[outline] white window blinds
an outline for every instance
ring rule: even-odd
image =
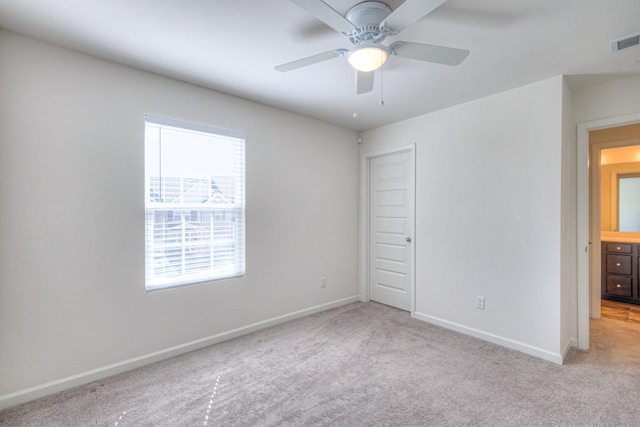
[[[146,236],[145,240],[146,290],[152,290],[243,275],[245,271],[245,139],[241,134],[155,117],[147,116],[145,125],[145,200]]]

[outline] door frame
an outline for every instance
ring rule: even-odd
[[[599,175],[599,149],[594,158],[590,158],[589,131],[640,123],[640,113],[626,115],[581,123],[577,125],[577,203],[576,209],[577,229],[577,318],[577,340],[578,348],[585,350],[589,348],[589,324],[590,314],[593,310],[596,316],[599,312],[598,307],[594,310],[594,304],[598,304],[600,292],[599,275],[594,273],[599,271],[595,256],[600,253],[600,238],[598,230],[600,225],[599,215],[591,215],[590,202],[589,162],[598,163],[598,177]],[[590,251],[590,237],[594,237],[592,247]]]
[[[360,181],[360,260],[359,288],[360,300],[364,302],[369,301],[369,236],[370,229],[369,225],[370,209],[370,165],[373,158],[381,157],[405,152],[409,152],[410,156],[409,163],[410,167],[409,210],[410,215],[409,222],[410,228],[409,232],[412,242],[409,246],[410,278],[410,311],[411,317],[415,317],[415,262],[416,226],[415,221],[416,215],[415,211],[416,179],[416,143],[363,154],[360,161],[360,170],[361,174]]]

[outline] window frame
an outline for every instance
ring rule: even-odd
[[[146,292],[244,277],[246,273],[246,199],[245,195],[246,179],[246,135],[240,132],[146,114],[144,118],[144,163],[145,259],[145,288]],[[148,169],[149,161],[149,125],[159,127],[161,132],[165,128],[188,132],[227,139],[233,143],[233,199],[226,198],[227,203],[216,204],[210,197],[206,202],[195,203],[182,200],[178,202],[153,201],[151,193],[151,181],[155,178],[162,182],[167,179],[180,179],[180,198],[184,196],[184,181],[195,179],[189,176],[171,177],[162,175],[162,145],[160,137],[157,151],[160,175],[154,178]],[[215,268],[215,243],[222,244],[215,231],[216,217],[226,216],[230,211],[232,220],[232,237],[225,243],[234,249],[225,251],[225,256],[233,252],[232,268],[227,272]],[[172,246],[181,247],[181,262],[180,273],[174,278],[153,275],[158,245],[167,247]],[[172,212],[172,216],[178,211],[182,212],[179,220],[182,236],[180,243],[171,245],[167,241],[166,229],[163,229],[163,239],[159,243],[155,237],[157,222],[156,212]],[[201,213],[209,212],[211,217],[210,238],[198,244],[184,237],[189,224],[186,219],[191,223],[194,210]],[[197,246],[208,249],[210,258],[209,267],[205,274],[203,270],[189,274],[185,269],[185,265],[194,261],[187,261],[186,247],[192,248]],[[209,176],[209,195],[211,195],[211,185],[220,183]],[[166,258],[167,253],[161,255]]]

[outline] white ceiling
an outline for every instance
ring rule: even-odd
[[[400,40],[470,49],[471,54],[460,66],[453,67],[392,57],[384,68],[384,106],[379,106],[381,77],[377,71],[374,92],[355,97],[353,71],[343,57],[285,73],[274,71],[274,66],[333,49],[351,47],[350,41],[287,0],[0,0],[0,27],[121,63],[191,82],[220,91],[297,112],[359,131],[391,123],[562,74],[575,75],[570,81],[574,87],[640,73],[640,47],[636,46],[616,53],[610,53],[609,41],[640,32],[640,0],[450,0],[397,36],[387,39],[385,44]],[[325,0],[331,7],[343,14],[359,0]],[[388,4],[395,10],[404,0],[387,0]],[[355,101],[359,115],[356,120],[352,116]]]

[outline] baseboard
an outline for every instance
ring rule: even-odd
[[[563,355],[551,352],[516,341],[492,334],[452,322],[421,313],[417,312],[413,315],[416,319],[452,330],[512,349],[530,355],[558,364],[562,364],[563,360]]]
[[[578,347],[578,342],[577,338],[569,338],[565,344],[562,354],[563,362],[566,357],[571,347]]]
[[[0,410],[7,408],[58,392],[95,381],[159,361],[257,331],[289,321],[359,301],[360,296],[354,296],[309,308],[287,314],[194,341],[137,357],[89,371],[15,392],[0,396]]]

